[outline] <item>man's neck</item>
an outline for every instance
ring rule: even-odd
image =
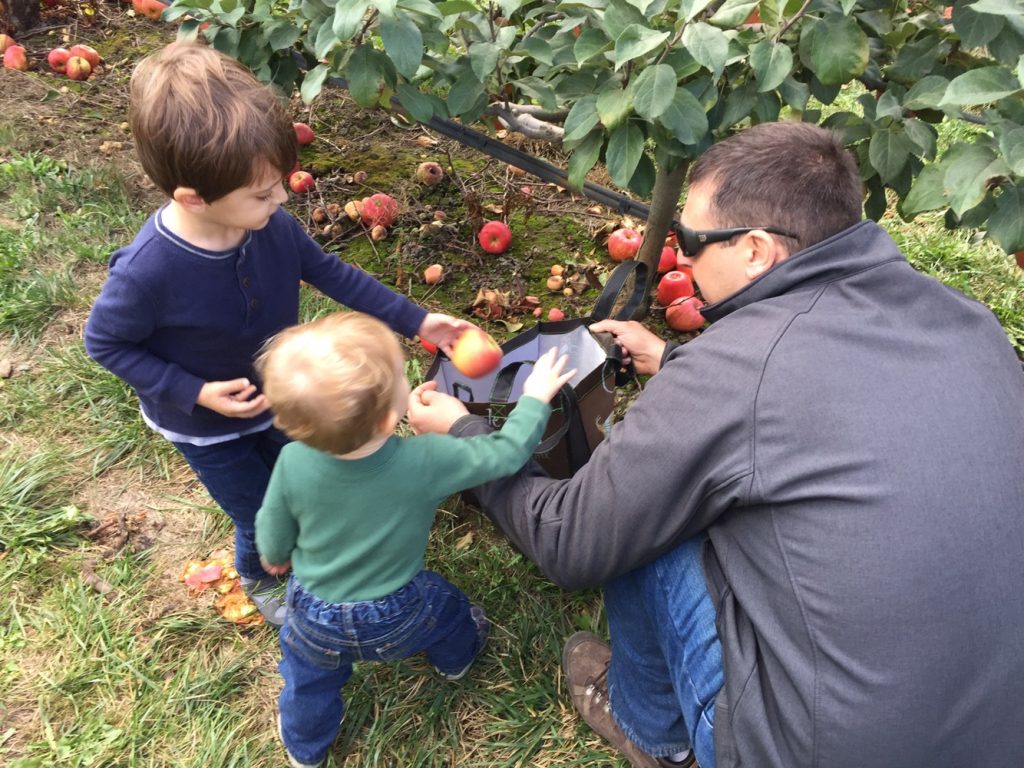
[[[162,211],[161,221],[165,227],[178,237],[191,245],[208,251],[221,252],[233,250],[241,244],[247,235],[247,230],[225,226],[190,212],[183,206],[172,199]]]

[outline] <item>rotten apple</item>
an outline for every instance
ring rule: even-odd
[[[386,228],[391,226],[397,217],[398,211],[398,204],[392,197],[384,193],[377,193],[363,199],[360,213],[363,225],[370,228],[379,225]]]
[[[439,183],[444,178],[444,173],[442,167],[436,162],[428,161],[420,164],[417,169],[416,174],[419,181],[427,186],[432,187]]]

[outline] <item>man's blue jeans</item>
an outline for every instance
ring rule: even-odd
[[[289,438],[274,427],[220,443],[204,446],[175,442],[175,446],[183,456],[214,500],[235,524],[235,567],[241,576],[260,580],[269,576],[261,565],[255,542],[255,516],[261,505],[275,463],[282,447],[289,442]]]
[[[723,684],[721,649],[715,624],[715,611],[708,592],[701,563],[702,536],[686,541],[654,561],[605,584],[604,599],[608,616],[612,653],[608,679],[611,708],[616,721],[631,740],[650,755],[665,756],[692,747],[701,768],[715,768],[713,739],[714,699]]]
[[[354,661],[395,661],[425,651],[428,662],[444,673],[460,672],[482,650],[467,596],[441,576],[425,569],[404,587],[377,600],[345,603],[327,603],[306,592],[293,575],[288,586],[288,612],[280,636],[282,659],[278,667],[285,681],[279,700],[283,739],[289,752],[300,762],[314,764],[323,759],[337,735],[345,708],[340,691],[352,674]]]

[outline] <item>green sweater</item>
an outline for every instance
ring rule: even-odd
[[[464,440],[445,434],[426,434],[408,438],[392,437],[378,450],[365,458],[345,460],[297,442],[289,443],[280,453],[256,521],[256,543],[263,558],[273,565],[291,560],[294,575],[308,592],[329,603],[375,600],[404,586],[424,568],[424,553],[438,504],[450,494],[517,472],[527,462],[541,439],[551,407],[532,397],[522,397],[500,431]]]

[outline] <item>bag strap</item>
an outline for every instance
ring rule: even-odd
[[[560,407],[564,414],[564,421],[561,427],[537,446],[534,453],[546,453],[553,449],[562,439],[566,438],[569,458],[570,470],[573,474],[589,460],[590,451],[575,391],[570,384],[566,382],[561,388],[557,396]],[[525,360],[510,363],[502,368],[495,377],[490,397],[492,403],[508,403],[518,371],[524,365],[532,365],[535,361]]]
[[[630,276],[636,274],[632,292],[625,304],[612,319],[619,320],[630,320],[638,308],[642,306],[647,298],[647,264],[634,259],[621,262],[608,278],[602,291],[596,302],[590,317],[595,321],[609,318],[613,308]]]

